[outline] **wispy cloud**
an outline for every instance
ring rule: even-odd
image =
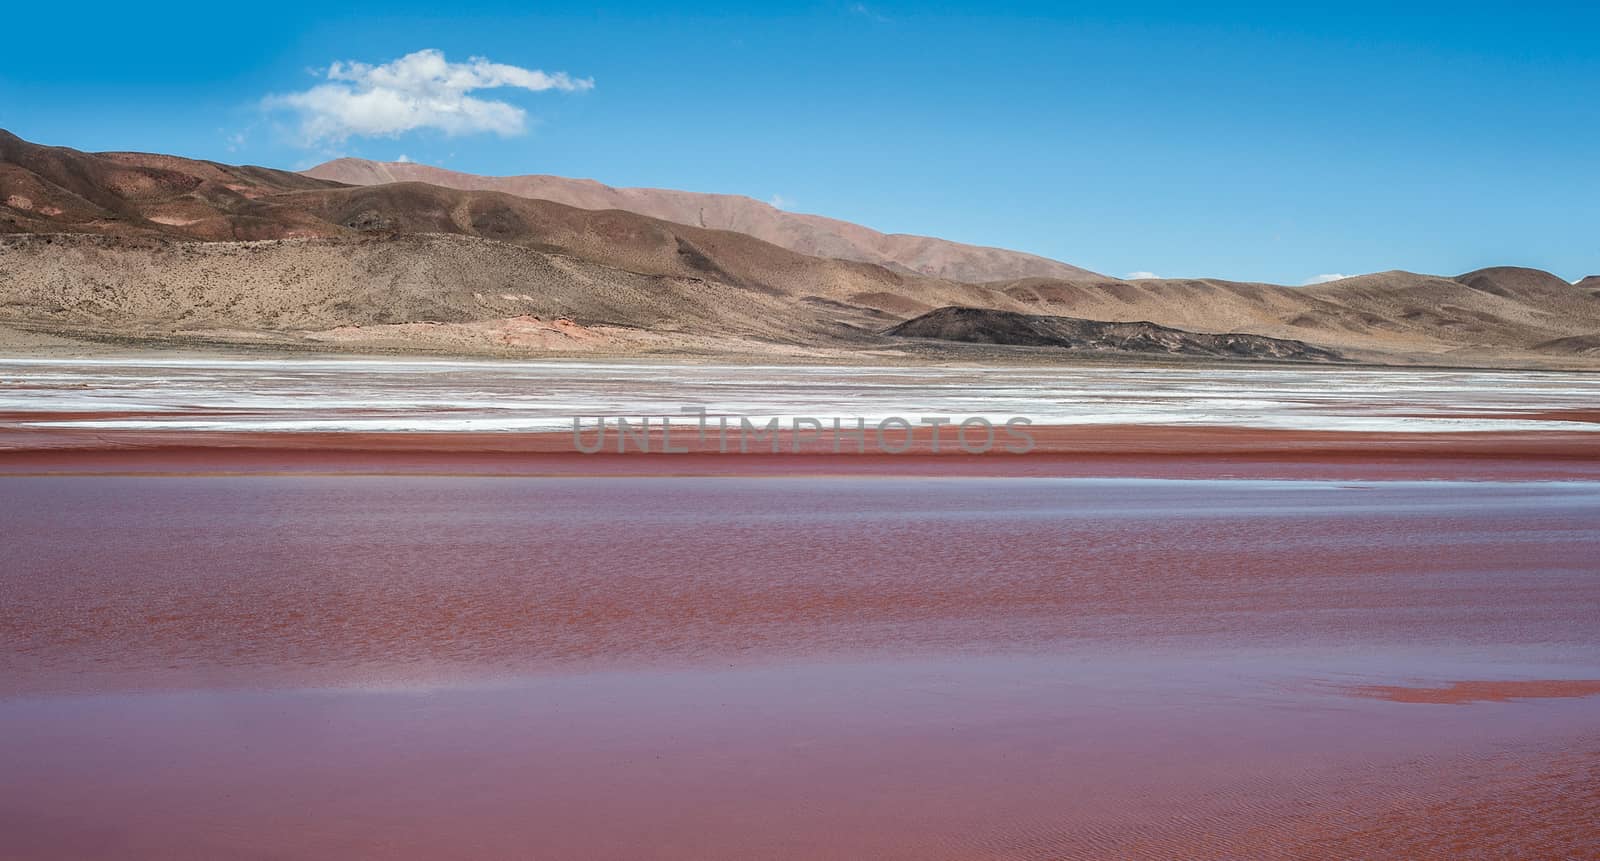
[[[394,160],[398,163],[412,163],[413,161],[406,153],[402,153]]]
[[[1334,273],[1319,274],[1303,282],[1302,286],[1310,286],[1322,284],[1345,279],[1353,276],[1344,274]]]
[[[1145,271],[1128,272],[1125,277],[1128,280],[1157,279],[1160,277],[1156,273]]]
[[[767,202],[775,208],[782,210],[786,210],[790,208],[794,205],[795,201],[780,194],[773,194]]]
[[[856,2],[849,7],[851,12],[856,15],[863,17],[878,23],[890,23],[891,19],[860,2]]]
[[[548,73],[474,57],[463,63],[448,62],[441,50],[425,49],[377,66],[358,62],[333,62],[322,74],[328,81],[301,92],[268,96],[262,104],[270,110],[288,110],[298,114],[300,138],[307,145],[339,143],[356,136],[390,137],[418,129],[434,129],[452,135],[488,132],[508,136],[524,133],[527,123],[527,111],[510,103],[471,96],[474,91],[509,87],[533,92],[590,90],[594,85],[591,78],[573,78],[564,72]]]

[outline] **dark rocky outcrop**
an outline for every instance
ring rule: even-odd
[[[997,345],[1062,348],[1079,351],[1114,352],[1220,358],[1256,358],[1327,362],[1345,360],[1339,353],[1300,341],[1237,333],[1217,334],[1189,332],[1145,322],[1110,322],[965,307],[943,307],[897,325],[884,332],[890,336]]]

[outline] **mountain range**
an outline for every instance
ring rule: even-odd
[[[384,162],[341,157],[309,169],[304,175],[354,185],[379,185],[400,182],[419,182],[447,188],[502,192],[521,197],[551,201],[585,209],[627,211],[677,223],[745,234],[802,254],[872,263],[907,273],[967,282],[999,281],[1030,277],[1065,278],[1101,277],[1087,270],[1043,257],[1004,249],[969,245],[931,237],[883,233],[855,224],[822,216],[789,212],[745,196],[646,188],[615,188],[592,180],[543,175],[500,177],[473,175],[410,162]]]
[[[0,316],[0,328],[78,338],[125,339],[174,344],[256,344],[292,348],[511,354],[662,354],[848,357],[1027,357],[1047,360],[1092,351],[1435,364],[1600,367],[1600,276],[1572,284],[1542,271],[1501,266],[1451,277],[1387,271],[1305,288],[1205,279],[1125,281],[1031,255],[926,238],[883,234],[848,222],[785,212],[749,198],[608,186],[554,177],[477,177],[416,165],[340,160],[300,173],[142,153],[92,153],[33,144],[0,130]],[[1005,312],[983,318],[981,343],[947,335],[976,319],[951,308]],[[1142,330],[1084,327],[1083,322],[1150,324]],[[902,325],[930,313],[936,325]],[[1035,343],[1046,328],[1058,341]]]

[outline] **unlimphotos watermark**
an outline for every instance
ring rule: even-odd
[[[1029,418],[1014,416],[997,423],[984,415],[959,418],[944,416],[918,417],[891,416],[870,420],[864,417],[830,417],[792,416],[786,421],[776,416],[758,420],[745,415],[711,414],[704,407],[683,407],[677,416],[661,414],[626,416],[574,416],[571,423],[575,450],[588,455],[604,452],[681,454],[709,451],[713,443],[717,453],[793,453],[808,452],[905,454],[913,449],[919,440],[918,432],[925,429],[929,452],[979,454],[994,452],[1025,454],[1035,449]]]

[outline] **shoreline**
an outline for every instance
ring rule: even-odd
[[[1267,358],[1223,358],[1120,351],[1077,351],[1064,348],[1013,346],[914,339],[880,344],[822,344],[757,350],[736,348],[611,351],[398,349],[366,344],[311,343],[282,339],[285,333],[266,333],[262,340],[232,340],[180,334],[161,336],[35,326],[24,321],[0,320],[0,361],[102,361],[157,362],[192,360],[330,361],[462,364],[573,364],[602,363],[704,367],[826,367],[910,370],[921,368],[1091,368],[1125,366],[1156,369],[1243,370],[1341,370],[1473,372],[1535,372],[1555,374],[1592,374],[1600,370],[1600,361],[1582,357],[1555,357],[1521,353],[1458,356],[1451,362],[1451,354],[1356,351],[1344,361],[1331,362]]]
[[[0,475],[273,475],[277,474],[531,476],[880,476],[1399,480],[1600,480],[1600,439],[1591,432],[1544,431],[1431,433],[1313,431],[1207,426],[1135,425],[1036,425],[1029,428],[1037,447],[1022,455],[999,448],[984,454],[965,454],[948,441],[936,455],[929,432],[889,435],[892,446],[909,445],[904,453],[832,451],[830,441],[794,440],[785,432],[775,442],[780,452],[719,452],[713,439],[697,444],[691,433],[672,441],[686,453],[661,453],[659,433],[652,433],[652,451],[579,453],[570,432],[240,432],[0,428]]]

